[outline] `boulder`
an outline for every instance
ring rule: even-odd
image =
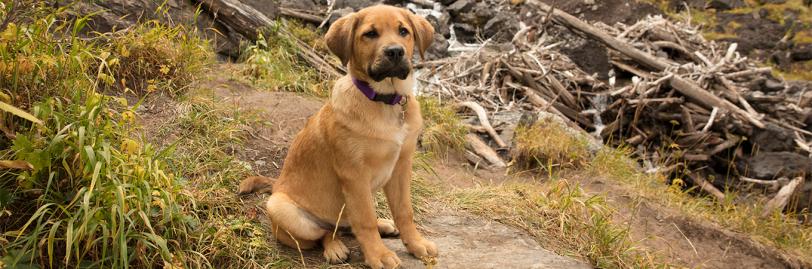
[[[760,179],[776,179],[782,177],[793,178],[797,176],[812,174],[812,159],[806,156],[792,152],[760,152],[754,156],[747,158],[739,168],[748,177]]]
[[[712,0],[707,2],[706,7],[706,8],[710,8],[718,10],[727,10],[745,7],[748,5],[742,0]]]

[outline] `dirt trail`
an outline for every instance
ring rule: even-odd
[[[464,212],[440,209],[423,216],[424,221],[420,224],[426,238],[435,242],[442,251],[438,258],[439,264],[434,268],[483,268],[536,268],[540,269],[591,268],[587,263],[559,255],[543,249],[525,232],[512,227]],[[240,82],[219,79],[215,81],[214,93],[224,101],[232,103],[241,108],[254,109],[270,122],[269,126],[255,127],[254,134],[246,143],[246,147],[239,157],[246,161],[253,161],[254,171],[261,175],[275,176],[279,174],[288,144],[303,126],[307,118],[316,112],[321,106],[323,101],[312,97],[305,97],[294,93],[258,91]],[[398,253],[403,262],[403,268],[424,268],[423,262],[410,256],[398,238],[384,239],[387,246]],[[350,262],[359,263],[363,261],[358,244],[353,240],[347,240],[352,253]],[[320,250],[313,250],[304,252],[309,265],[323,263]],[[257,197],[248,201],[261,204],[261,198]],[[299,254],[289,249],[288,253],[295,257]],[[444,168],[443,173],[451,172]]]
[[[674,210],[657,205],[635,195],[636,191],[605,180],[576,176],[574,177],[588,193],[606,195],[609,206],[618,209],[614,222],[628,225],[632,240],[670,264],[694,268],[804,268],[801,264],[794,263],[777,252],[744,237],[711,224],[699,222],[686,218]],[[541,247],[527,232],[468,212],[457,211],[439,203],[423,214],[420,224],[427,238],[434,241],[442,251],[437,268],[592,268],[586,262],[558,255]],[[323,100],[294,93],[261,91],[245,83],[228,78],[218,77],[207,83],[218,102],[225,102],[247,112],[256,113],[269,124],[249,127],[251,132],[242,149],[233,151],[236,157],[250,164],[255,173],[273,177],[278,176],[290,142],[309,117],[321,107]],[[434,174],[425,177],[430,181],[449,190],[457,188],[474,188],[513,182],[538,181],[525,175],[512,175],[472,169],[461,161],[452,156],[444,160],[432,163]],[[172,117],[172,101],[159,102],[144,107],[146,125],[158,125]],[[400,255],[406,268],[423,268],[422,262],[409,256],[398,239],[386,239],[385,243]],[[269,225],[261,212],[262,195],[245,198],[246,204],[255,206],[258,220]],[[323,265],[320,249],[303,253],[308,265]],[[358,266],[363,260],[357,242],[349,240],[348,245],[352,249],[351,263]],[[299,260],[299,252],[280,246],[294,260]],[[175,140],[170,137],[154,137],[150,140]]]

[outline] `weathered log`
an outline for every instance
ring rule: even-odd
[[[280,8],[280,11],[281,15],[302,20],[308,22],[316,24],[321,24],[324,19],[325,18],[319,16],[310,14],[293,9],[282,7],[284,8]]]
[[[257,40],[261,30],[275,25],[274,21],[255,9],[245,4],[238,0],[198,0],[203,6],[205,10],[212,14],[212,16],[235,31],[252,40]]]

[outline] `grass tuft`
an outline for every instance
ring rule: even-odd
[[[514,162],[526,168],[541,167],[546,167],[573,168],[580,167],[590,156],[588,149],[588,143],[585,138],[574,136],[568,132],[559,123],[546,119],[542,119],[529,126],[521,126],[516,129],[514,156]]]
[[[255,44],[248,46],[243,54],[243,61],[246,67],[243,72],[255,85],[272,90],[276,90],[307,93],[316,96],[324,97],[328,96],[331,87],[330,80],[321,77],[315,70],[308,68],[308,64],[300,60],[297,55],[298,48],[293,41],[281,35],[279,28],[270,30],[267,36],[261,35]],[[318,44],[317,34],[309,28],[290,22],[291,33],[296,36],[313,45]]]
[[[421,112],[424,119],[424,128],[420,140],[422,147],[433,153],[440,154],[450,153],[448,151],[458,151],[463,149],[465,144],[465,136],[468,132],[467,127],[463,125],[459,117],[451,106],[442,104],[437,100],[430,97],[422,97],[417,97],[417,101],[420,102]]]
[[[207,41],[196,36],[181,26],[171,27],[152,21],[133,28],[110,34],[110,40],[107,46],[107,50],[100,55],[100,60],[105,61],[103,67],[109,68],[110,75],[102,74],[100,78],[108,86],[122,92],[131,92],[141,95],[158,91],[165,92],[174,96],[187,89],[203,71],[207,67],[213,63],[213,53]]]

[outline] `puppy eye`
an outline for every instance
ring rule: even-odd
[[[373,30],[371,30],[364,33],[363,36],[369,38],[377,38],[378,36],[378,35],[377,31]]]
[[[409,32],[406,28],[402,27],[400,27],[399,31],[400,35],[405,37],[406,36],[410,33]]]

